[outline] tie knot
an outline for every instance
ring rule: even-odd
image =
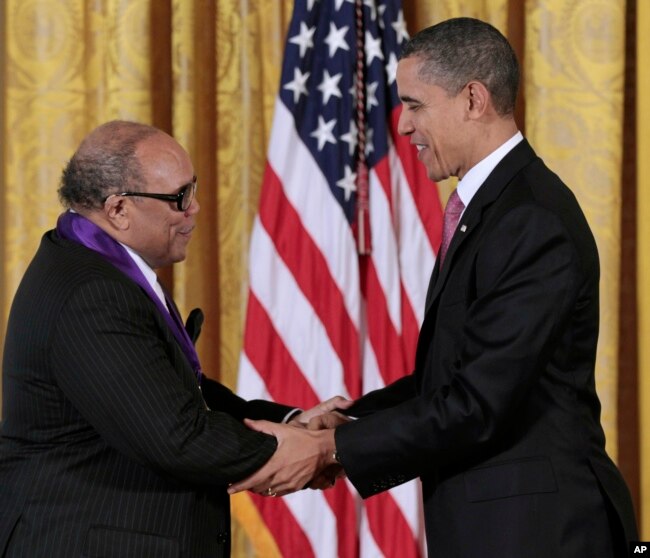
[[[445,213],[455,215],[459,215],[464,210],[465,206],[458,194],[457,190],[454,190],[450,196],[445,209]]]

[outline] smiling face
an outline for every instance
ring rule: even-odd
[[[464,90],[455,96],[451,96],[441,87],[423,81],[419,74],[421,59],[415,55],[400,60],[397,70],[397,81],[399,96],[402,102],[402,109],[397,130],[401,135],[410,136],[411,142],[418,150],[418,159],[425,165],[430,180],[439,181],[455,175],[461,178],[470,167],[466,163],[470,130],[467,112],[468,105]]]
[[[199,210],[199,205],[196,197],[185,212],[177,211],[175,203],[161,200],[141,197],[122,198],[122,203],[129,204],[129,225],[124,237],[123,242],[132,248],[154,269],[184,260],[187,253],[187,247],[196,223],[196,216]],[[192,181],[194,171],[190,158],[183,148],[171,137],[161,132],[143,140],[136,148],[136,155],[141,165],[145,183],[140,190],[152,193],[177,194],[182,187]]]

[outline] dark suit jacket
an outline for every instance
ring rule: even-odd
[[[497,166],[473,198],[462,217],[441,271],[437,263],[432,276],[413,374],[359,400],[349,414],[365,417],[336,429],[336,445],[347,475],[365,498],[416,477],[421,477],[429,553],[431,557],[531,558],[609,556],[610,530],[625,530],[626,539],[636,538],[635,520],[627,487],[606,452],[594,377],[599,318],[599,261],[593,236],[573,194],[540,160],[526,141],[522,141]],[[623,557],[627,549],[621,544],[617,549]]]
[[[136,284],[94,252],[48,232],[19,287],[10,314],[3,361],[3,419],[0,437],[0,555],[35,557],[221,557],[229,555],[230,539],[228,483],[246,477],[264,464],[277,447],[275,439],[246,429],[240,420],[246,416],[280,421],[290,408],[265,402],[246,402],[216,382],[204,378],[203,389],[207,410],[194,373],[156,306]]]

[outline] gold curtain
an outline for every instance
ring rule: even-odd
[[[413,34],[418,30],[443,20],[455,17],[472,17],[484,20],[495,26],[503,33],[507,35],[508,11],[509,5],[508,0],[429,0],[425,1],[409,0],[403,0],[403,8],[410,25],[410,33]]]
[[[638,72],[636,109],[637,113],[637,199],[638,203],[637,220],[637,243],[639,315],[639,375],[640,397],[639,396],[641,454],[640,459],[642,508],[641,513],[641,540],[650,539],[650,347],[648,343],[650,335],[650,108],[643,95],[650,90],[650,20],[650,3],[640,0],[637,5],[637,64]]]
[[[596,371],[597,386],[602,404],[602,419],[607,437],[608,452],[615,458],[617,453],[616,434],[617,373],[618,363],[618,304],[620,240],[620,224],[625,13],[624,7],[619,0],[533,0],[526,3],[526,132],[531,143],[545,161],[573,190],[580,202],[595,235],[601,260],[601,322]]]
[[[60,171],[82,137],[97,124],[118,117],[154,123],[172,132],[192,155],[199,177],[200,223],[186,262],[175,267],[169,277],[182,312],[201,305],[208,316],[198,348],[206,372],[234,388],[242,335],[247,292],[248,242],[258,198],[282,60],[284,36],[291,14],[293,0],[0,0],[0,164],[0,339],[4,339],[4,329],[14,291],[45,230],[52,227],[60,209],[55,195]],[[512,39],[525,36],[518,49],[523,62],[525,105],[520,124],[538,153],[575,190],[597,237],[602,263],[602,325],[597,375],[610,454],[616,454],[616,407],[620,186],[624,17],[622,1],[610,0],[402,0],[411,32],[452,16],[474,16],[490,21]],[[272,557],[280,555],[246,495],[233,498],[234,557]],[[648,252],[650,197],[639,187],[639,286],[650,284]],[[650,46],[641,29],[650,29],[649,3],[639,0],[639,87],[650,88],[648,54]],[[639,184],[650,185],[647,151],[650,118],[639,102]],[[642,291],[641,337],[646,339],[650,328],[650,293]],[[650,352],[641,345],[641,370],[650,373]],[[650,473],[643,473],[643,501],[650,501]],[[650,399],[650,385],[641,373],[642,403]],[[644,463],[650,461],[650,445],[642,446]],[[454,183],[440,188],[445,198]],[[648,424],[650,413],[646,411],[642,423]],[[650,536],[648,517],[644,537]]]
[[[2,266],[0,270],[0,339],[4,339],[4,331],[11,301],[24,271],[35,251],[44,231],[52,227],[60,211],[56,191],[61,170],[85,133],[103,121],[118,118],[146,121],[150,119],[149,55],[150,47],[148,28],[150,0],[70,0],[64,4],[54,0],[4,0],[1,7],[2,83],[0,116],[2,149],[0,183]]]

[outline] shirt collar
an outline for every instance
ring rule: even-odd
[[[457,192],[463,204],[467,207],[480,187],[498,164],[519,142],[523,140],[523,136],[519,130],[516,134],[487,156],[471,168],[459,182],[457,186]]]
[[[120,243],[125,249],[134,262],[138,267],[144,276],[146,280],[151,286],[160,299],[166,307],[166,302],[164,293],[154,270],[146,263],[142,257],[129,247],[127,245]]]

